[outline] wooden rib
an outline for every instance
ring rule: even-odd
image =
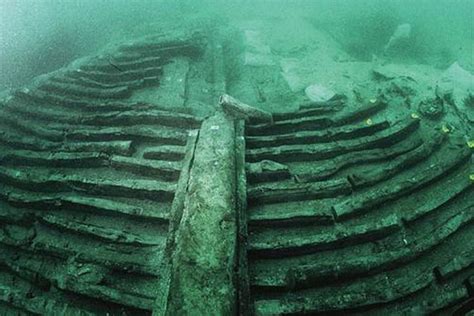
[[[410,192],[412,192],[452,171],[455,168],[460,166],[470,158],[471,153],[467,146],[454,152],[450,159],[440,161],[417,172],[411,176],[391,185],[385,184],[383,189],[375,188],[364,193],[341,202],[333,206],[334,212],[337,218],[341,220],[347,217],[354,216],[383,203],[397,198]],[[441,155],[447,155],[446,151],[441,151]]]
[[[166,60],[161,57],[153,57],[139,58],[135,60],[127,61],[115,61],[113,57],[109,59],[105,58],[97,60],[93,63],[81,66],[80,68],[82,71],[93,72],[112,72],[129,71],[160,66],[163,66]]]
[[[381,132],[354,140],[347,140],[328,144],[306,145],[286,145],[274,148],[264,148],[252,149],[247,151],[247,160],[251,162],[266,159],[274,160],[280,162],[318,160],[326,159],[335,157],[339,155],[351,152],[390,146],[400,141],[416,130],[419,125],[419,120],[412,119],[399,121],[389,128]]]
[[[102,142],[77,142],[55,143],[50,142],[39,139],[36,137],[15,134],[9,133],[11,132],[0,131],[0,143],[12,149],[30,150],[34,151],[61,152],[103,152],[109,154],[115,154],[125,156],[130,156],[134,151],[133,143],[129,140],[112,141]]]
[[[325,129],[324,131],[305,131],[273,136],[248,136],[246,139],[246,143],[249,149],[263,147],[274,147],[286,145],[305,144],[309,144],[327,142],[348,139],[353,139],[359,137],[366,136],[382,130],[388,128],[390,125],[388,121],[381,121],[371,125],[367,125],[366,123]]]
[[[116,179],[88,178],[76,173],[68,175],[62,174],[54,174],[48,175],[42,172],[16,170],[11,168],[0,167],[0,177],[4,182],[23,189],[36,190],[42,192],[62,192],[85,191],[94,195],[120,196],[139,197],[155,201],[167,202],[172,200],[174,195],[175,184],[150,180],[136,179],[124,179],[117,181]]]
[[[162,76],[163,70],[161,66],[158,67],[152,67],[143,69],[126,71],[123,72],[107,73],[95,71],[81,71],[80,69],[73,71],[71,71],[66,75],[72,78],[82,78],[95,81],[100,83],[104,83],[108,84],[113,83],[121,83],[128,82],[134,80],[139,80],[150,77]]]
[[[358,108],[349,108],[334,115],[319,116],[313,117],[312,116],[275,122],[274,124],[249,125],[246,131],[248,136],[285,134],[293,132],[308,131],[345,125],[362,119],[383,109],[387,105],[383,102],[380,101],[368,104]]]
[[[45,210],[70,211],[75,211],[87,213],[102,214],[105,216],[120,216],[129,217],[123,220],[137,219],[150,222],[167,223],[168,219],[170,206],[169,202],[158,202],[154,201],[152,205],[147,204],[142,201],[140,202],[132,199],[125,201],[112,200],[107,198],[82,195],[75,193],[47,193],[22,190],[11,186],[4,185],[4,189],[0,193],[0,199],[3,200],[16,207],[24,208],[32,210]]]
[[[332,180],[307,184],[275,183],[254,186],[248,190],[248,195],[249,205],[255,205],[263,203],[276,203],[285,201],[306,200],[316,199],[328,197],[333,197],[341,195],[348,195],[351,191],[351,184],[344,178]]]
[[[105,89],[103,88],[81,87],[74,84],[59,83],[57,82],[51,81],[41,85],[39,88],[40,89],[48,93],[56,94],[61,95],[68,95],[80,97],[102,99],[125,99],[131,97],[131,92],[130,88],[126,86],[122,87],[110,88]]]

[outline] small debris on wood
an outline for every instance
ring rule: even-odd
[[[219,104],[225,112],[237,118],[246,120],[247,121],[267,123],[273,123],[273,118],[271,113],[264,111],[248,105],[224,93],[219,100]]]

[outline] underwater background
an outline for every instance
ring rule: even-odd
[[[227,1],[211,0],[204,1],[98,0],[1,0],[0,8],[0,90],[16,87],[29,81],[37,75],[55,70],[77,58],[93,52],[113,40],[118,41],[135,36],[156,32],[157,21],[162,15],[171,16],[177,20],[186,19],[187,15],[220,16],[238,20],[249,19],[273,20],[277,25],[279,18],[306,19],[316,28],[329,33],[342,47],[345,52],[357,59],[370,60],[373,55],[380,55],[397,26],[404,23],[412,25],[410,39],[394,56],[405,61],[427,64],[442,69],[457,61],[467,70],[474,71],[473,60],[473,0],[318,0],[314,1],[296,0],[263,0],[255,1],[237,0]],[[294,33],[312,32],[312,28],[298,28],[287,32]],[[291,38],[287,38],[287,45],[291,45]]]

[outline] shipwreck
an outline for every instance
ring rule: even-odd
[[[195,28],[166,32],[122,44],[35,80],[30,86],[14,91],[0,106],[0,307],[1,315],[36,314],[65,315],[188,315],[361,314],[450,314],[467,312],[474,302],[474,214],[472,152],[468,121],[444,97],[435,95],[418,109],[390,103],[397,91],[382,89],[369,97],[350,98],[338,94],[325,101],[296,100],[292,108],[282,112],[261,105],[286,97],[270,95],[255,77],[274,64],[249,53],[242,59],[211,24]],[[284,85],[281,76],[267,84]]]

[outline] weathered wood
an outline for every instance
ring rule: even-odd
[[[95,64],[81,65],[80,69],[84,71],[94,71],[109,72],[128,71],[135,70],[143,68],[150,68],[159,66],[163,65],[164,61],[163,57],[157,57],[139,58],[135,60],[120,62],[116,62],[113,58],[109,59],[105,58],[99,59]]]
[[[153,160],[177,161],[181,160],[184,158],[186,150],[185,146],[164,145],[162,146],[157,146],[149,147],[144,150],[142,154],[143,158]]]
[[[23,171],[19,169],[0,167],[0,179],[6,183],[16,187],[37,192],[63,192],[86,191],[91,194],[100,195],[134,197],[138,197],[151,200],[164,202],[173,200],[175,184],[155,180],[135,179],[122,179],[119,181],[112,179],[89,178],[77,173],[71,174],[49,174],[44,171],[33,170]]]
[[[236,205],[238,230],[237,247],[236,249],[238,261],[238,279],[237,290],[238,314],[242,316],[249,315],[252,309],[250,301],[250,290],[248,268],[248,250],[249,246],[248,237],[248,225],[247,202],[247,183],[245,171],[245,128],[244,121],[238,121],[235,128],[236,140],[236,148],[235,152],[236,162]]]
[[[391,147],[371,149],[358,151],[356,156],[351,152],[347,153],[322,161],[315,162],[310,166],[306,163],[302,163],[297,166],[293,166],[293,171],[298,182],[308,182],[319,181],[327,179],[343,169],[359,164],[378,162],[394,158],[413,150],[423,144],[422,140],[418,135],[414,138],[409,138]]]
[[[79,69],[75,71],[70,72],[69,76],[73,78],[83,78],[91,80],[102,83],[121,83],[134,80],[140,80],[144,78],[149,77],[161,76],[163,72],[162,67],[158,66],[159,67],[154,67],[136,70],[124,71],[125,72],[107,73],[101,72],[83,71]]]
[[[118,170],[124,170],[129,171],[138,175],[141,175],[149,177],[153,177],[160,180],[169,181],[177,181],[179,176],[181,165],[181,161],[154,161],[146,160],[138,158],[130,157],[126,157],[114,155],[115,156],[110,157],[110,165],[114,168]]]
[[[386,103],[380,102],[371,103],[358,107],[349,107],[335,114],[327,114],[319,116],[311,116],[311,115],[277,121],[273,124],[262,124],[252,125],[247,128],[248,134],[253,136],[262,135],[269,135],[286,134],[294,132],[307,131],[313,131],[330,127],[336,127],[355,122],[374,114],[386,107]]]
[[[367,136],[390,127],[390,123],[386,120],[374,123],[372,125],[368,125],[365,123],[354,125],[345,126],[325,129],[324,131],[305,131],[286,134],[282,134],[271,136],[248,136],[246,139],[248,148],[269,147],[275,147],[284,145],[321,143],[340,140],[354,139],[358,137]]]
[[[164,252],[163,259],[160,265],[161,277],[162,279],[158,286],[157,294],[153,309],[153,314],[158,316],[165,315],[166,313],[171,282],[171,269],[173,253],[176,246],[176,237],[183,213],[185,200],[187,192],[191,166],[194,158],[196,143],[199,133],[198,129],[189,133],[186,148],[186,153],[183,162],[183,166],[180,174],[174,199],[171,207],[169,225],[169,229]]]
[[[126,86],[122,87],[110,88],[105,89],[101,88],[83,87],[73,84],[60,83],[51,81],[40,86],[39,89],[50,93],[62,95],[71,95],[79,97],[93,98],[102,99],[125,99],[131,96],[131,90]]]
[[[183,213],[176,236],[176,245],[172,260],[170,290],[166,315],[182,314],[207,315],[233,315],[236,311],[236,297],[234,271],[237,259],[236,254],[237,218],[235,200],[236,185],[235,160],[235,140],[234,123],[220,113],[204,121],[201,128],[185,200]]]
[[[46,214],[40,217],[41,222],[48,225],[54,226],[60,229],[71,231],[108,242],[140,246],[155,246],[163,244],[164,240],[163,236],[156,236],[153,238],[148,238],[148,236],[142,236],[126,231],[98,226],[76,220],[65,218],[51,214]]]
[[[455,152],[450,159],[441,161],[438,163],[412,173],[412,177],[406,177],[392,183],[390,186],[386,184],[383,188],[376,187],[366,191],[356,197],[349,198],[334,205],[333,209],[337,219],[342,220],[345,218],[354,216],[367,211],[381,204],[407,194],[439,178],[448,173],[457,167],[459,167],[467,162],[471,156],[471,151],[466,147]],[[443,158],[449,156],[449,150],[440,153]]]
[[[125,156],[129,156],[133,153],[134,149],[132,145],[132,141],[128,140],[100,142],[76,142],[56,143],[44,140],[41,140],[35,137],[20,135],[10,132],[0,131],[0,144],[3,144],[13,149],[31,150],[45,152],[43,151],[52,152],[72,152],[76,153],[83,152],[100,152],[110,154],[116,154]]]
[[[265,257],[273,257],[293,255],[299,255],[318,251],[343,247],[353,244],[372,241],[389,234],[400,229],[400,220],[396,214],[393,214],[376,223],[345,227],[341,226],[331,226],[330,231],[326,230],[319,232],[312,230],[300,230],[299,235],[287,234],[281,234],[277,236],[268,234],[256,233],[251,236],[249,251],[252,256]]]
[[[259,122],[272,123],[273,121],[272,114],[268,112],[250,106],[224,93],[219,100],[219,104],[224,111],[236,118],[256,123]]]
[[[375,184],[391,177],[401,172],[422,160],[427,159],[441,144],[444,139],[444,134],[437,133],[424,144],[393,159],[384,167],[377,170],[372,170],[368,172],[358,172],[350,174],[348,178],[352,186],[358,189],[364,187]]]
[[[60,193],[47,194],[38,192],[25,191],[5,185],[3,185],[3,190],[0,191],[0,200],[3,200],[16,207],[40,210],[44,209],[62,211],[77,211],[85,214],[90,213],[106,216],[123,217],[123,222],[132,219],[153,223],[166,224],[168,221],[168,216],[169,202],[153,202],[152,206],[148,205],[140,205],[132,204],[132,201],[126,203],[115,200],[74,194]]]
[[[2,165],[17,166],[45,166],[57,168],[59,167],[80,168],[88,167],[89,168],[107,166],[110,156],[104,153],[96,152],[80,152],[76,153],[58,152],[42,152],[22,150],[6,150],[0,154],[0,161]],[[117,156],[126,159],[129,157]]]
[[[271,286],[283,290],[293,287],[308,287],[313,282],[322,282],[332,279],[344,280],[350,277],[367,275],[371,270],[392,269],[404,262],[408,262],[439,245],[455,243],[457,238],[474,236],[468,225],[472,220],[473,215],[467,216],[465,210],[462,216],[457,216],[439,226],[435,227],[411,240],[408,246],[404,244],[396,244],[380,253],[366,252],[361,253],[356,257],[352,257],[342,262],[336,257],[329,260],[319,253],[299,257],[292,261],[292,264],[286,265],[281,269],[272,271],[275,259],[264,258],[258,261],[258,276],[252,270],[252,286],[267,287]],[[308,258],[320,255],[318,260],[312,260]],[[451,235],[459,235],[452,240]],[[466,252],[462,254],[472,255]]]
[[[289,179],[291,177],[291,173],[287,165],[282,164],[269,160],[264,160],[254,163],[250,163],[246,165],[247,173],[247,178],[250,183],[267,182],[281,180]]]
[[[346,178],[341,178],[337,179],[306,184],[294,183],[272,183],[255,186],[248,190],[248,195],[249,203],[256,205],[263,203],[275,203],[287,201],[303,200],[307,200],[338,196],[339,195],[348,195],[351,191],[351,186],[349,182]]]
[[[266,159],[282,162],[302,161],[321,160],[335,157],[342,154],[368,149],[388,147],[402,140],[415,131],[419,126],[419,120],[406,120],[397,122],[392,126],[378,133],[373,134],[369,136],[358,138],[354,140],[344,140],[339,142],[304,145],[285,145],[277,147],[261,148],[251,149],[247,151],[247,160],[253,162]]]
[[[78,129],[71,130],[66,132],[64,137],[69,140],[90,141],[107,141],[122,140],[153,141],[159,143],[171,145],[185,145],[186,139],[186,134],[181,130],[177,130],[166,127],[162,127],[158,128],[146,126],[129,126],[125,127],[113,127]]]

